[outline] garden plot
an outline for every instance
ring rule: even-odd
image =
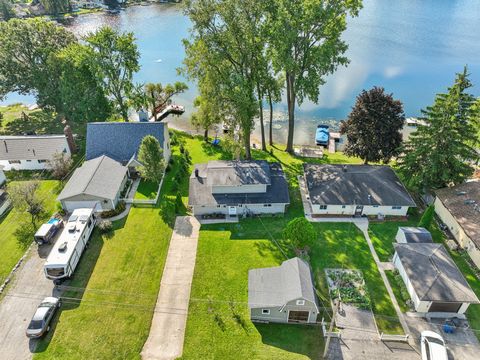
[[[359,270],[343,269],[325,269],[330,296],[333,301],[339,300],[344,304],[354,305],[361,309],[371,310],[371,302],[365,288],[365,282],[362,274]]]

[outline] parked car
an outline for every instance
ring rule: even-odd
[[[442,336],[432,331],[423,331],[421,334],[421,350],[422,360],[448,360],[447,350]]]
[[[37,309],[30,322],[26,331],[26,336],[29,338],[39,338],[49,331],[50,327],[50,323],[57,309],[60,305],[60,299],[55,297],[46,297],[40,304]]]

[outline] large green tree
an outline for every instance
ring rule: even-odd
[[[13,5],[11,1],[9,0],[0,0],[0,15],[4,21],[7,21],[16,16],[15,12],[13,9]]]
[[[347,135],[347,143],[344,151],[347,155],[359,157],[364,160],[364,163],[382,161],[386,163],[399,154],[402,141],[402,137],[401,130],[404,124],[405,118],[402,104],[399,100],[395,100],[392,94],[386,94],[383,88],[375,87],[368,91],[364,90],[357,97],[355,105],[345,122],[342,122],[340,132]]]
[[[165,162],[162,149],[160,145],[158,140],[153,136],[147,134],[142,140],[139,150],[138,159],[143,165],[140,169],[142,175],[146,180],[159,183],[162,178],[164,172],[165,166]]]
[[[423,115],[420,119],[423,123],[419,124],[416,132],[411,135],[409,141],[405,144],[404,153],[399,160],[399,169],[405,180],[410,186],[419,190],[435,189],[462,182],[473,174],[474,169],[473,164],[479,161],[479,156],[476,150],[480,144],[477,133],[479,124],[480,110],[475,103],[477,101],[473,95],[467,92],[472,85],[468,77],[467,68],[463,72],[456,75],[455,83],[449,88],[447,93],[437,94],[433,105],[421,111]]]
[[[239,134],[244,145],[246,159],[251,159],[250,144],[250,136],[254,126],[254,118],[258,112],[258,104],[256,96],[258,62],[254,52],[262,40],[259,35],[263,17],[262,2],[251,0],[240,1],[232,0],[205,1],[200,0],[187,0],[185,4],[185,12],[192,22],[192,29],[190,39],[184,42],[186,50],[185,70],[189,77],[200,82],[207,74],[222,94],[222,101],[232,109],[232,120],[241,127]]]
[[[0,22],[0,99],[10,92],[17,92],[21,94],[33,94],[37,96],[37,101],[40,106],[48,105],[49,99],[57,93],[52,94],[51,82],[59,75],[57,69],[52,69],[49,65],[49,59],[60,50],[65,48],[76,41],[74,36],[64,28],[44,19],[36,18],[27,20],[13,19],[7,22]]]
[[[143,91],[144,104],[151,112],[155,120],[157,120],[158,110],[162,108],[171,103],[172,97],[185,92],[188,88],[187,84],[180,82],[174,82],[176,83],[163,85],[160,83],[149,83],[145,84]]]
[[[129,121],[128,114],[130,99],[133,95],[134,88],[133,79],[133,74],[140,69],[139,60],[139,54],[133,33],[124,33],[120,34],[109,27],[104,27],[89,35],[85,38],[86,44],[92,49],[92,63],[94,68],[94,72],[106,95],[113,100],[114,110],[120,114],[124,121]]]
[[[286,151],[293,153],[293,147],[295,110],[296,104],[301,105],[306,97],[314,102],[318,101],[320,86],[324,84],[326,76],[334,72],[338,66],[348,64],[348,59],[343,55],[348,47],[341,36],[346,28],[348,15],[357,16],[362,4],[362,0],[265,0],[268,5],[267,22],[270,33],[269,48],[275,70],[284,72],[285,76],[286,97],[288,108],[288,134]]]

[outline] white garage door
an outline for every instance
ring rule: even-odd
[[[94,208],[94,206],[96,210],[101,210],[101,206],[99,202],[97,201],[66,201],[64,202],[65,206],[65,210],[69,212],[71,212],[76,209],[83,208]]]

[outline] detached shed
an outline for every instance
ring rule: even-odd
[[[433,241],[431,233],[426,229],[422,227],[399,227],[395,238],[397,243],[432,243]]]
[[[311,273],[308,263],[297,257],[284,261],[281,266],[275,267],[250,270],[248,276],[248,303],[250,311],[251,321],[258,321],[284,323],[315,323],[319,310]]]

